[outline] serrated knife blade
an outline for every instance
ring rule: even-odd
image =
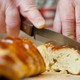
[[[80,43],[76,42],[76,41],[69,38],[63,35],[56,32],[52,31],[48,29],[38,29],[34,28],[34,32],[33,30],[35,39],[40,41],[44,43],[49,42],[51,41],[53,44],[60,45],[64,45],[68,46],[73,47],[76,49],[80,50]]]

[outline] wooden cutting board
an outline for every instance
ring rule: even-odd
[[[79,75],[75,75],[65,74],[55,73],[47,72],[49,73],[44,73],[40,75],[37,76],[24,79],[25,80],[80,80],[80,76]]]

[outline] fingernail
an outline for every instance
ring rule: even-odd
[[[38,21],[35,23],[35,27],[39,28],[40,29],[45,27],[45,25],[46,25],[44,20],[42,21]]]

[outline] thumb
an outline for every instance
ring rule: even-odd
[[[22,15],[23,16],[29,19],[35,27],[40,28],[44,28],[45,26],[45,21],[35,6],[32,1],[33,0],[21,0],[19,5],[20,11]]]

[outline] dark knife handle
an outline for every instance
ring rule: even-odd
[[[33,31],[34,27],[32,23],[27,19],[21,16],[21,30],[28,34],[28,35],[32,36],[33,35]]]

